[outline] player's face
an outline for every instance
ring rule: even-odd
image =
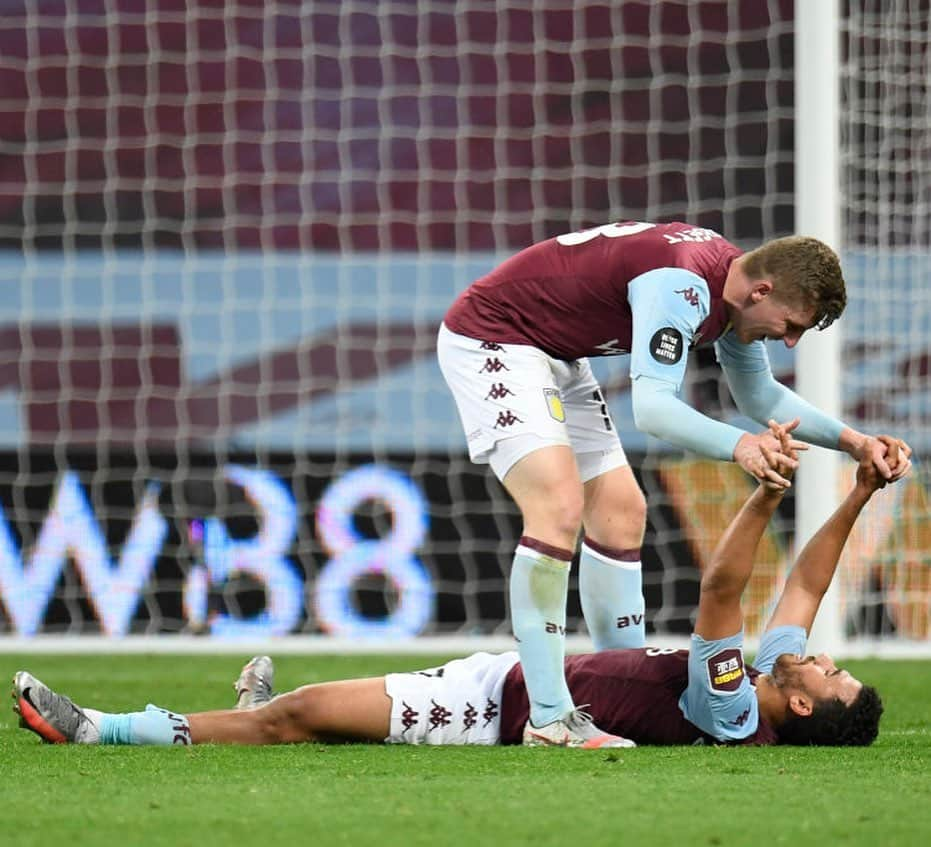
[[[799,688],[817,700],[838,698],[848,706],[858,696],[863,684],[845,670],[838,669],[831,658],[825,654],[806,657],[786,654],[779,657],[772,670],[773,681],[781,688]]]
[[[813,326],[814,320],[813,310],[793,305],[782,300],[776,295],[771,293],[746,306],[741,312],[739,320],[734,322],[738,337],[743,344],[758,340],[782,340],[788,348],[793,348],[807,330]]]

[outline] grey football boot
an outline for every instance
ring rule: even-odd
[[[604,732],[595,725],[590,714],[577,708],[558,720],[539,728],[535,727],[528,721],[525,726],[522,740],[524,746],[549,746],[572,747],[591,749],[614,748],[631,748],[637,745],[631,740]]]
[[[243,668],[238,678],[233,685],[237,696],[235,708],[240,710],[256,708],[272,700],[274,696],[273,690],[274,680],[274,666],[271,658],[267,656],[255,656]]]
[[[57,744],[74,743],[86,743],[96,739],[97,728],[83,710],[67,697],[56,693],[26,671],[20,671],[14,675],[12,695],[14,702],[13,710],[20,716],[20,725],[39,735],[45,742]]]

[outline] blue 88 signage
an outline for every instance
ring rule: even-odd
[[[367,465],[349,472],[331,485],[320,499],[316,516],[316,534],[331,557],[319,573],[313,588],[313,601],[317,623],[331,634],[349,637],[372,637],[395,638],[415,635],[423,630],[432,618],[435,594],[431,577],[413,552],[424,542],[428,528],[427,505],[419,489],[405,475],[381,466]],[[353,583],[367,574],[378,574],[391,582],[398,596],[397,607],[381,619],[365,617],[352,604]],[[392,514],[392,531],[377,540],[362,538],[354,524],[353,515],[361,503],[378,499]]]

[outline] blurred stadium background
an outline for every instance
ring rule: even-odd
[[[0,38],[0,645],[57,636],[125,636],[198,636],[212,648],[231,637],[299,636],[300,646],[388,643],[411,637],[508,638],[506,571],[519,529],[516,513],[492,475],[469,464],[454,407],[433,359],[434,333],[453,296],[501,258],[539,239],[614,220],[681,219],[714,229],[744,247],[796,231],[795,14],[793,2],[600,2],[147,0],[67,0],[63,3],[2,1]],[[927,0],[841,2],[841,244],[851,302],[842,322],[842,413],[853,426],[907,437],[920,457],[931,449],[931,106]],[[608,360],[597,367],[651,509],[644,563],[650,634],[661,638],[688,633],[697,593],[697,570],[749,485],[735,466],[696,460],[636,433],[630,411],[625,361]],[[877,502],[849,548],[840,601],[845,636],[931,651],[931,539],[927,474],[920,462],[911,479]],[[791,498],[765,542],[747,610],[754,628],[766,612],[793,547],[794,505]],[[697,409],[739,423],[711,356],[701,355],[691,364],[686,393]],[[796,359],[782,346],[770,345],[776,377],[792,385]],[[573,591],[569,626],[584,638],[584,623]]]

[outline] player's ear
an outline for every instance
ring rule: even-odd
[[[763,300],[772,294],[773,290],[773,283],[768,279],[761,279],[752,281],[751,294],[751,301],[757,303]]]
[[[800,692],[790,695],[788,701],[788,705],[793,714],[803,717],[811,715],[813,708],[813,700],[806,694]]]

